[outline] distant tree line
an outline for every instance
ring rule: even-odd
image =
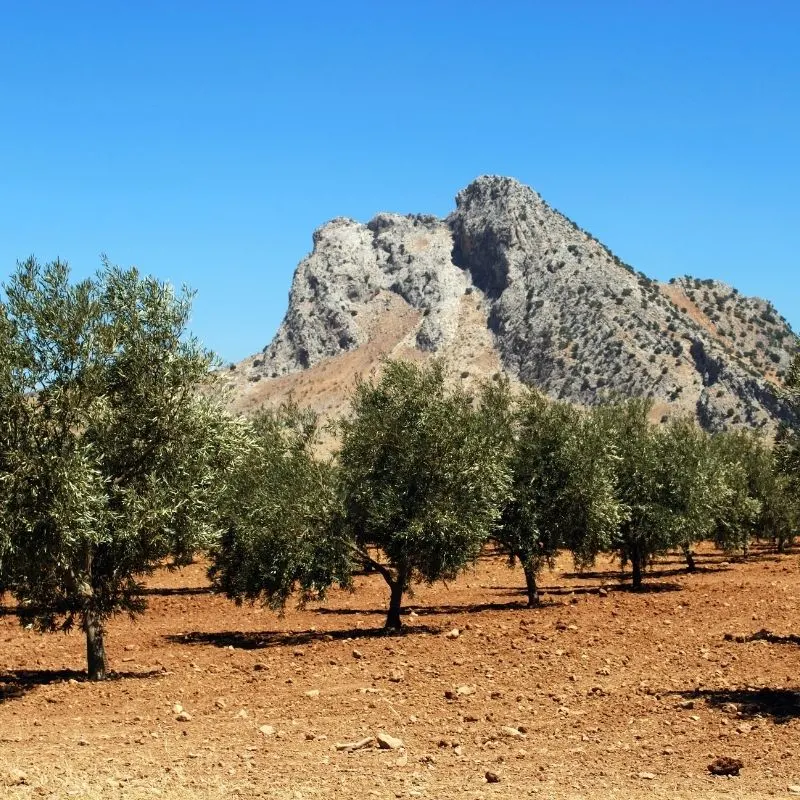
[[[694,545],[708,539],[727,552],[747,553],[752,540],[769,539],[781,550],[794,539],[800,516],[800,434],[796,425],[783,425],[773,444],[752,432],[705,433],[689,418],[652,425],[648,401],[631,400],[584,411],[498,379],[470,394],[449,380],[444,364],[386,361],[379,377],[357,381],[349,414],[334,424],[337,448],[331,457],[318,457],[319,419],[292,404],[245,419],[228,415],[213,388],[214,360],[187,331],[192,295],[105,262],[97,276],[74,284],[63,262],[43,266],[31,259],[17,266],[0,303],[0,583],[16,598],[18,617],[42,630],[81,628],[86,636],[88,673],[93,680],[107,676],[104,625],[115,613],[144,611],[141,580],[158,567],[183,565],[197,553],[208,554],[212,584],[230,598],[282,608],[291,597],[320,598],[331,585],[350,586],[357,570],[377,571],[389,586],[387,629],[401,628],[403,599],[417,583],[451,579],[472,564],[489,541],[523,568],[529,605],[537,604],[540,573],[566,550],[581,569],[591,566],[600,554],[615,554],[638,590],[654,557],[679,550],[694,570]],[[794,360],[784,391],[797,420],[800,415],[800,361]]]

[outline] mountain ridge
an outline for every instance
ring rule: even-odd
[[[235,390],[234,406],[245,411],[290,396],[327,414],[340,413],[355,374],[376,368],[384,355],[420,359],[436,354],[445,358],[465,382],[484,379],[500,371],[553,397],[591,406],[612,397],[649,396],[658,417],[692,413],[711,430],[740,425],[772,428],[786,413],[777,389],[795,348],[792,329],[768,301],[745,297],[722,282],[684,277],[660,284],[623,262],[604,244],[548,204],[537,192],[512,178],[482,175],[457,194],[455,210],[443,219],[431,215],[380,213],[365,224],[339,216],[314,231],[312,251],[295,270],[286,316],[270,345],[227,371]]]

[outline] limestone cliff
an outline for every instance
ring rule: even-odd
[[[489,376],[499,370],[554,397],[590,405],[618,396],[652,396],[657,416],[691,412],[710,430],[736,425],[771,426],[784,413],[775,389],[788,365],[795,339],[787,323],[763,300],[745,297],[717,281],[682,278],[662,285],[621,262],[607,247],[547,204],[535,191],[510,178],[482,176],[457,195],[455,211],[445,219],[419,215],[380,214],[366,224],[338,217],[314,232],[314,251],[296,267],[286,317],[272,342],[259,354],[232,368],[230,377],[239,388],[241,409],[290,393],[330,414],[339,410],[355,374],[375,366],[383,354],[420,359],[438,353],[452,364],[455,374],[468,381]]]

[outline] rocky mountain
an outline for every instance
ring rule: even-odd
[[[735,289],[717,281],[680,278],[663,285],[623,263],[607,247],[549,205],[533,190],[510,178],[483,175],[458,194],[454,212],[444,219],[423,215],[380,214],[366,224],[338,217],[315,231],[313,252],[296,267],[286,315],[274,339],[262,352],[231,367],[227,376],[236,389],[236,406],[244,411],[291,395],[327,414],[341,411],[355,375],[376,367],[384,355],[422,359],[433,353],[448,359],[459,379],[472,383],[501,371],[552,396],[589,406],[617,396],[652,396],[656,417],[691,412],[710,430],[736,425],[771,426],[785,413],[776,391],[790,360],[795,339],[788,324],[766,300],[742,297]]]

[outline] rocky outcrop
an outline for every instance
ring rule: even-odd
[[[370,345],[401,306],[417,313],[416,321],[401,343],[406,355],[437,353],[468,360],[488,342],[509,375],[554,396],[587,405],[622,396],[650,396],[659,415],[692,412],[709,429],[735,425],[770,426],[785,413],[775,389],[788,365],[794,338],[788,325],[765,300],[743,297],[723,283],[684,278],[662,285],[621,262],[608,248],[550,206],[533,190],[510,178],[483,176],[458,194],[455,211],[445,220],[429,216],[381,214],[366,224],[339,217],[315,231],[313,252],[300,263],[294,276],[287,314],[273,341],[259,354],[236,368],[249,382],[289,375]],[[453,366],[467,375],[473,369],[462,361]]]

